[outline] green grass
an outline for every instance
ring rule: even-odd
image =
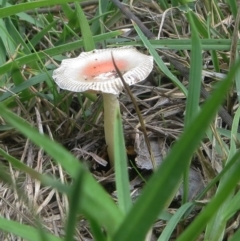
[[[176,11],[168,19],[171,24],[167,27],[163,25],[162,39],[149,40],[135,23],[122,20],[123,16],[112,2],[101,0],[92,8],[85,5],[88,1],[69,1],[65,0],[51,1],[7,1],[2,0],[0,12],[0,120],[0,176],[5,193],[0,193],[1,202],[7,203],[6,208],[13,207],[14,213],[0,209],[0,237],[11,241],[9,233],[24,240],[34,241],[39,240],[81,240],[81,235],[86,235],[97,241],[137,241],[146,240],[147,233],[154,228],[158,241],[176,240],[181,241],[195,241],[201,234],[204,240],[220,241],[228,237],[231,224],[238,219],[239,212],[240,195],[238,190],[240,166],[239,137],[238,131],[240,112],[237,93],[240,62],[237,57],[234,63],[229,63],[229,57],[232,53],[231,42],[234,24],[227,28],[219,23],[230,14],[237,18],[236,5],[230,1],[226,1],[226,7],[221,8],[216,0],[211,6],[204,0],[200,9],[207,10],[197,13],[179,3],[182,1],[156,1],[163,12],[173,6]],[[59,91],[52,79],[52,72],[63,59],[76,56],[81,52],[103,47],[131,46],[137,47],[153,56],[155,62],[154,79],[163,76],[168,81],[162,85],[150,87],[153,94],[148,96],[140,95],[139,104],[143,110],[152,102],[140,103],[145,100],[154,96],[155,91],[159,91],[173,102],[172,92],[180,104],[184,98],[184,116],[177,116],[184,125],[179,136],[175,139],[163,136],[170,147],[162,164],[151,175],[144,186],[137,200],[132,202],[130,190],[132,169],[126,157],[125,139],[129,143],[129,132],[123,128],[131,123],[131,133],[135,131],[133,123],[116,111],[115,140],[115,153],[114,182],[108,185],[104,182],[111,173],[110,169],[96,169],[74,154],[74,150],[81,149],[81,134],[85,133],[84,139],[101,126],[102,105],[95,95],[77,94]],[[188,200],[189,186],[189,170],[192,160],[197,160],[197,165],[204,175],[206,186],[193,200]],[[221,104],[225,104],[225,96],[233,96],[231,110],[234,124],[226,130],[223,126],[216,126],[216,114]],[[178,70],[162,58],[160,51],[175,52],[183,66],[189,69],[189,79],[184,79]],[[170,215],[169,208],[183,180],[183,201],[175,206],[175,213]],[[46,214],[60,218],[62,229],[58,232],[46,224]],[[225,72],[226,78],[202,78],[202,68],[211,73]],[[153,32],[158,33],[158,25],[155,20],[142,16]],[[200,98],[201,85],[212,91],[208,99]],[[124,37],[122,29],[130,26],[136,37]],[[91,154],[96,155],[95,159],[106,158],[103,147]],[[234,241],[239,239],[240,233],[232,229],[233,235],[229,240]],[[155,126],[156,118],[150,124],[148,120],[151,116],[143,115],[146,124]],[[157,220],[161,220],[165,226],[159,229],[153,225]],[[54,11],[51,7],[62,3],[63,11]],[[48,203],[42,211],[36,211],[48,199]],[[116,189],[116,199],[111,196],[111,189]],[[46,13],[36,13],[42,8],[48,9]],[[26,219],[25,210],[31,213],[30,219]],[[183,30],[179,18],[188,27]],[[102,145],[101,139],[96,137],[98,146]],[[168,87],[172,88],[170,92],[162,91]],[[195,220],[188,223],[192,214]],[[88,223],[81,229],[83,220]],[[133,108],[127,114],[134,115]],[[163,121],[159,113],[157,121]],[[59,213],[55,216],[54,210],[59,209]],[[236,49],[240,48],[239,40]],[[48,211],[52,204],[52,212]],[[32,186],[28,187],[31,179]],[[183,232],[178,233],[179,227]]]

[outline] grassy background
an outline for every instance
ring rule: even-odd
[[[239,106],[239,67],[238,52],[239,46],[238,35],[240,12],[235,1],[222,1],[218,0],[197,2],[172,0],[144,1],[123,1],[157,38],[148,39],[139,26],[125,17],[111,1],[69,1],[65,0],[51,1],[1,1],[0,2],[0,173],[1,180],[0,191],[0,240],[53,240],[104,240],[125,241],[156,240],[160,241],[173,240],[233,240],[239,240],[240,232],[235,232],[239,227],[240,198],[238,187],[240,176],[238,123],[240,115]],[[170,146],[160,167],[151,174],[137,200],[133,202],[129,189],[132,179],[128,180],[128,175],[133,168],[143,178],[144,171],[127,163],[125,144],[130,138],[126,127],[129,122],[133,123],[128,114],[134,115],[134,124],[138,123],[135,110],[128,105],[124,94],[119,97],[124,108],[117,112],[116,133],[116,162],[114,171],[103,167],[93,160],[107,159],[102,136],[102,109],[101,98],[94,95],[70,93],[65,91],[59,91],[52,79],[52,72],[63,59],[76,56],[81,52],[99,48],[116,47],[129,45],[137,47],[141,51],[154,56],[155,67],[151,77],[155,83],[153,87],[147,83],[144,88],[149,88],[152,92],[139,97],[133,90],[145,121],[149,136],[156,134],[150,127],[157,127],[160,122],[161,135],[157,134],[159,138],[166,140],[166,145]],[[146,114],[147,106],[151,109],[156,102],[148,102],[149,97],[159,100],[162,96],[173,102],[175,108],[183,103],[182,112],[178,112],[177,118]],[[205,186],[193,199],[189,199],[190,187],[190,168],[194,165],[202,172]],[[90,158],[78,153],[84,145],[96,146],[87,139],[92,135],[96,140],[97,146]],[[225,107],[225,111],[230,114],[231,124],[217,115],[221,104]],[[183,179],[182,201],[175,204],[171,203]],[[202,86],[210,93],[208,98],[201,98]],[[178,120],[182,128],[168,123]],[[130,28],[132,32],[127,37],[124,30]],[[130,132],[137,132],[132,123]],[[118,198],[112,194],[116,187]],[[183,74],[185,69],[189,70],[187,76]],[[171,58],[181,65],[175,65]],[[128,155],[129,161],[134,161],[132,157]],[[171,128],[177,131],[171,133]]]

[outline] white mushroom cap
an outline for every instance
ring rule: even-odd
[[[152,70],[153,66],[153,60],[152,56],[148,56],[141,53],[132,47],[122,47],[120,48],[114,48],[95,50],[88,52],[82,52],[78,57],[69,59],[63,60],[59,68],[53,71],[53,78],[60,88],[76,92],[82,92],[91,90],[104,93],[117,94],[122,90],[123,86],[121,79],[118,77],[113,64],[112,59],[112,55],[118,68],[122,74],[124,79],[129,86],[143,80],[147,77]]]

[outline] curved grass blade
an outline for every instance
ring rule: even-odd
[[[172,217],[167,224],[167,225],[161,234],[157,241],[163,241],[170,240],[172,233],[176,227],[179,223],[179,222],[184,215],[189,209],[190,208],[195,205],[192,203],[186,203],[180,207]]]
[[[127,160],[123,132],[121,117],[121,115],[119,109],[116,112],[116,118],[114,128],[114,162],[116,181],[117,196],[118,200],[119,207],[125,214],[129,211],[131,206],[132,206],[130,195],[130,188],[128,172],[127,164]]]
[[[21,12],[26,12],[24,11],[29,10],[37,8],[49,6],[66,3],[71,2],[79,2],[79,0],[52,0],[50,1],[46,0],[42,0],[40,1],[36,1],[32,2],[24,3],[13,5],[8,7],[0,8],[0,18],[2,18],[10,16]],[[81,0],[80,1],[81,3]]]
[[[192,42],[191,61],[189,77],[188,91],[186,107],[184,122],[185,125],[184,128],[187,128],[188,126],[193,120],[197,114],[199,110],[200,94],[201,90],[202,56],[202,51],[200,39],[198,35],[198,32],[193,20],[192,11],[188,11],[186,14],[188,18],[191,25],[191,38]],[[186,203],[188,198],[189,173],[189,168],[187,168],[184,174],[183,183],[184,188],[183,197],[183,203]]]
[[[66,229],[65,241],[74,240],[75,228],[76,228],[77,218],[78,212],[76,212],[76,207],[78,207],[78,210],[81,210],[81,198],[83,194],[83,185],[85,185],[84,180],[84,173],[81,169],[78,175],[78,176],[72,185],[69,197],[69,212],[68,210],[69,215],[68,215],[65,231]]]
[[[0,217],[0,229],[6,232],[12,233],[18,236],[18,237],[22,237],[24,240],[31,241],[42,241],[42,237],[38,229],[24,224],[20,224],[19,222],[8,220],[2,217]],[[60,238],[48,233],[45,230],[45,237],[47,237],[47,240],[45,241],[62,241],[64,240]]]
[[[150,53],[153,57],[156,63],[162,72],[173,81],[173,83],[181,89],[183,93],[187,96],[187,90],[185,86],[177,79],[177,77],[172,74],[166,66],[162,60],[159,56],[155,49],[154,49],[152,45],[149,41],[144,35],[138,26],[133,22],[133,25],[138,34],[146,48],[148,49]]]
[[[200,39],[196,28],[192,19],[192,18],[191,10],[188,14],[187,12],[191,25],[191,37],[192,45],[191,58],[191,62],[189,76],[188,93],[186,107],[186,111],[184,120],[185,126],[185,128],[187,128],[189,124],[190,124],[197,114],[199,110],[199,104],[200,94],[201,84],[202,62],[202,49]]]
[[[165,39],[161,39],[159,40],[151,40],[149,41],[153,48],[158,49],[162,49],[173,50],[171,49],[178,50],[191,50],[192,44],[190,39],[171,39],[163,40]],[[231,42],[233,42],[229,39],[202,39],[200,40],[202,47],[202,49],[208,51],[206,50],[210,50],[229,51],[231,47]],[[138,40],[138,41],[129,42],[124,42],[124,44],[115,44],[115,46],[124,46],[128,45],[133,46],[144,46],[143,42]],[[238,51],[240,48],[240,41],[238,41],[237,46]]]
[[[80,26],[82,35],[83,43],[83,44],[85,51],[90,51],[94,49],[95,49],[95,42],[94,42],[90,27],[85,15],[79,3],[75,3],[75,7],[76,7],[78,21]]]

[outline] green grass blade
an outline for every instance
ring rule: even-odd
[[[6,24],[3,20],[4,19],[0,19],[0,38],[2,41],[8,56],[11,58],[14,54],[17,47],[17,45],[14,40],[12,36],[9,34]]]
[[[180,207],[172,217],[167,224],[167,225],[161,234],[157,241],[163,241],[170,240],[172,233],[176,227],[179,223],[179,222],[184,215],[188,210],[188,209],[194,205],[193,203],[186,203]]]
[[[40,0],[42,1],[37,1],[25,3],[22,3],[6,7],[0,9],[0,18],[2,18],[10,16],[21,12],[25,12],[25,11],[42,7],[51,6],[55,5],[60,4],[71,2],[81,2],[81,0],[50,0],[52,1],[44,0]]]
[[[113,237],[113,241],[128,241],[126,240],[136,241],[143,240],[148,231],[160,212],[165,206],[169,199],[175,191],[185,169],[188,167],[190,158],[199,144],[223,99],[223,97],[228,89],[231,85],[232,80],[235,75],[240,63],[240,61],[229,73],[225,80],[220,83],[217,89],[205,103],[201,111],[186,129],[178,141],[173,147],[169,154],[163,162],[161,166],[154,174],[144,188],[141,196],[127,215],[123,222]],[[171,177],[171,181],[169,181],[169,177]],[[235,178],[232,182],[236,182]],[[191,239],[183,239],[185,241]]]
[[[192,46],[192,43],[190,39],[170,39],[164,40],[166,39],[162,39],[158,40],[151,40],[149,41],[154,49],[166,49],[173,50],[171,49],[178,50],[191,50]],[[231,40],[229,39],[201,39],[200,42],[201,40],[202,49],[207,51],[210,50],[229,51],[231,47]],[[140,41],[135,41],[131,42],[129,41],[123,44],[117,44],[117,46],[127,45],[134,46],[144,46],[144,44]],[[237,48],[239,51],[240,49],[240,41],[238,41]]]
[[[82,171],[85,173],[84,180],[85,184],[83,188],[83,196],[81,201],[81,205],[84,212],[87,216],[93,217],[111,233],[113,232],[120,223],[123,217],[123,213],[119,210],[115,204],[109,196],[103,189],[93,178],[88,171],[86,171],[83,165],[67,151],[61,146],[55,142],[46,137],[47,136],[42,135],[29,124],[8,110],[0,103],[0,108],[1,116],[10,124],[16,128],[22,133],[26,136],[34,143],[45,150],[53,159],[63,166],[63,167],[73,179],[76,179],[80,171]]]
[[[192,17],[191,10],[188,14],[190,20],[191,26],[191,38],[192,42],[191,61],[189,77],[188,94],[186,106],[185,123],[185,127],[186,127],[190,124],[197,114],[199,110],[200,93],[201,87],[202,65],[202,51],[200,39],[196,28],[192,19]]]
[[[49,71],[45,73],[41,73],[29,79],[29,80],[22,83],[10,89],[10,91],[7,91],[0,95],[0,102],[1,102],[14,95],[15,94],[19,94],[19,92],[23,91],[28,88],[32,86],[40,83],[46,80],[47,77],[52,74],[52,71]]]
[[[197,114],[199,110],[200,94],[201,89],[202,63],[202,50],[199,35],[198,37],[198,32],[194,23],[192,15],[192,11],[188,11],[186,14],[189,20],[191,27],[191,37],[192,43],[191,60],[189,77],[188,92],[187,99],[185,116],[184,120],[184,124],[185,124],[184,128],[187,128],[189,124],[190,124]],[[188,198],[189,173],[189,169],[186,169],[184,176],[183,187],[184,185],[183,199],[183,203],[186,203]]]
[[[67,3],[65,3],[61,5],[62,7],[62,11],[63,9],[64,14],[69,20],[70,21],[73,19],[71,18],[75,18],[74,11]]]
[[[123,14],[122,13],[118,8],[116,12],[116,13],[111,16],[106,22],[105,24],[108,29],[109,27],[109,29],[113,26],[119,21]],[[126,0],[124,0],[122,1],[123,5],[124,3],[128,3],[130,1]]]
[[[84,176],[84,172],[82,171],[80,171],[77,178],[76,179],[73,184],[71,190],[69,197],[69,205],[68,216],[66,225],[66,229],[65,241],[74,240],[75,229],[77,221],[77,218],[78,212],[76,212],[76,207],[81,210],[81,198],[83,194],[83,188],[84,182],[83,184]]]
[[[12,70],[12,80],[16,87],[17,86],[25,83],[25,81],[23,77],[21,71],[20,73],[19,69],[16,69]],[[26,98],[32,95],[28,89],[23,89],[21,95],[20,93],[20,97],[22,97]]]
[[[232,12],[235,18],[236,18],[238,9],[237,1],[227,0],[226,1],[230,7],[231,8],[231,12]]]
[[[230,200],[229,205],[223,212],[223,220],[229,221],[228,220],[235,214],[236,214],[237,211],[240,210],[240,191],[238,191],[236,195],[235,193],[235,196]]]
[[[96,238],[93,240],[101,241],[105,241],[107,240],[106,236],[103,232],[101,227],[99,227],[99,226],[94,219],[90,219],[89,221],[90,223],[90,227],[94,238]]]
[[[31,49],[40,42],[41,39],[45,37],[43,36],[47,36],[46,35],[51,29],[52,28],[56,25],[57,21],[54,21],[50,23],[35,35],[34,36],[30,41],[30,43],[28,45],[29,48]]]
[[[0,229],[3,231],[11,233],[23,238],[24,240],[31,241],[42,241],[42,237],[39,230],[37,228],[31,227],[27,225],[21,224],[18,222],[13,221],[5,219],[2,217],[0,217]],[[48,233],[45,230],[45,235],[47,238],[47,240],[45,241],[62,241],[64,240],[60,238]]]
[[[116,119],[114,127],[114,161],[115,173],[116,183],[117,195],[119,207],[124,213],[126,213],[130,210],[131,204],[130,192],[130,188],[128,172],[127,163],[126,150],[124,140],[122,124],[120,110],[119,112],[119,108],[116,112]]]
[[[214,50],[212,50],[210,51],[211,55],[213,64],[214,68],[214,69],[216,72],[220,72],[219,61],[217,54],[218,53]],[[211,27],[211,20],[212,14],[210,14],[207,19],[207,26],[208,34],[208,38],[211,39],[211,31],[210,33]]]
[[[6,28],[7,28],[9,33],[11,37],[14,41],[16,47],[20,45],[20,43],[23,48],[22,52],[23,51],[26,55],[27,54],[31,53],[30,49],[28,49],[28,47],[24,40],[17,29],[16,28],[10,18],[6,18],[8,19],[5,19]]]
[[[79,3],[75,3],[75,7],[76,7],[78,21],[80,26],[82,35],[83,43],[83,44],[85,51],[90,51],[94,49],[95,49],[95,45],[91,31],[90,27],[89,26],[88,22],[84,13]]]
[[[134,27],[143,43],[153,57],[156,63],[162,72],[173,81],[174,84],[180,88],[185,95],[187,95],[187,91],[185,87],[177,78],[177,77],[172,74],[166,66],[162,60],[159,56],[158,54],[149,41],[144,35],[138,26],[134,23],[133,22]]]
[[[100,0],[98,6],[97,10],[94,17],[94,20],[92,24],[91,29],[94,34],[104,33],[105,32],[104,29],[105,29],[103,25],[104,21],[106,17],[103,15],[106,15],[107,12],[108,14],[108,8],[111,3],[108,1],[104,0]],[[107,15],[108,17],[109,15],[109,14]]]
[[[239,173],[240,171],[240,161],[239,163],[240,156],[240,152],[237,152],[232,159],[236,162],[235,168],[232,173],[232,175],[228,180],[223,186],[223,187],[216,195],[212,200],[204,209],[194,220],[189,226],[177,240],[178,241],[195,241],[200,234],[203,230],[206,225],[212,218],[212,217],[218,210],[231,193],[236,187],[237,184],[240,179]],[[220,239],[204,239],[214,241]]]
[[[162,9],[166,10],[167,8],[168,10],[168,1],[164,0],[158,0],[158,2]]]
[[[236,89],[238,101],[240,104],[240,69],[239,69],[236,75],[235,80]],[[239,60],[239,56],[237,52],[236,55],[236,60]]]
[[[208,34],[206,25],[203,22],[203,21],[198,18],[196,14],[192,12],[191,17],[191,21],[188,21],[193,23],[194,23],[194,24],[196,28],[198,33],[204,37],[202,38],[206,38],[204,39],[208,38]]]

